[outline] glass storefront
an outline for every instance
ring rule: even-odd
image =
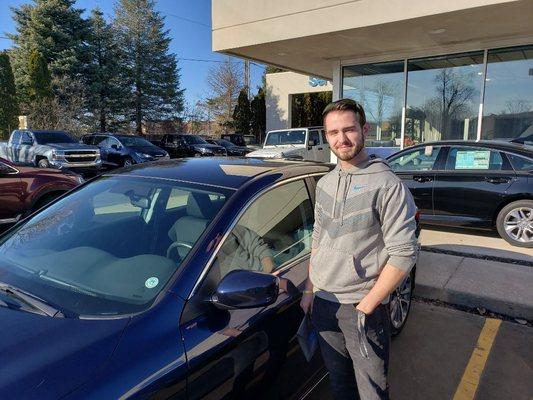
[[[400,144],[401,136],[401,123],[404,87],[404,62],[392,62],[348,67],[344,68],[343,85],[344,96],[354,99],[363,105],[367,121],[370,127],[366,145],[370,147],[375,146],[392,146]]]
[[[482,128],[482,139],[513,138],[524,138],[533,136],[533,46],[519,48],[491,50],[488,51],[487,69]]]
[[[412,60],[408,60],[408,75],[407,98],[405,129],[405,144],[408,145],[430,141],[458,139],[460,140],[477,139],[477,121],[483,77],[483,51],[469,54]]]
[[[342,67],[342,97],[351,98],[363,104],[370,126],[370,133],[366,146],[389,146],[400,145],[402,128],[404,132],[404,147],[423,142],[442,140],[469,140],[486,139],[527,137],[532,141],[533,131],[533,45],[442,56]],[[480,127],[479,114],[483,106],[483,117]],[[405,116],[402,120],[402,108]],[[488,60],[485,66],[484,57]]]

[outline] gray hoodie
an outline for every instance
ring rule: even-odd
[[[310,277],[316,295],[328,300],[343,303],[357,303],[368,293],[375,283],[383,268],[387,263],[407,272],[414,266],[420,248],[416,236],[416,207],[409,191],[383,160],[378,158],[370,158],[347,170],[342,170],[339,165],[318,182],[316,192],[315,220],[312,246],[315,251],[311,260]]]

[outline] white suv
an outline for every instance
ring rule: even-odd
[[[330,149],[326,140],[323,127],[306,127],[302,128],[295,128],[269,131],[266,136],[262,149],[248,153],[245,157],[268,158],[288,158],[326,162],[330,162]]]

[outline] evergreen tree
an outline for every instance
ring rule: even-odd
[[[27,100],[29,79],[28,62],[31,52],[36,51],[42,55],[48,66],[53,79],[65,76],[71,79],[77,79],[83,65],[86,61],[85,43],[88,33],[86,21],[81,16],[83,10],[74,8],[75,0],[33,0],[33,4],[25,4],[17,8],[12,8],[17,34],[9,35],[15,44],[12,54],[12,59],[18,96],[22,100]]]
[[[123,55],[117,42],[117,36],[112,26],[105,21],[103,14],[99,9],[93,10],[89,19],[88,63],[85,68],[84,76],[88,94],[87,107],[92,116],[90,125],[101,132],[112,130],[118,125],[125,107],[125,101],[129,89],[124,84],[126,78],[122,72],[122,65]]]
[[[237,103],[234,110],[233,115],[234,126],[237,133],[246,134],[250,134],[251,117],[251,113],[250,104],[249,100],[247,96],[247,92],[246,87],[240,91],[238,98]]]
[[[266,106],[265,95],[263,89],[259,88],[257,94],[251,102],[251,127],[252,135],[253,133],[260,144],[263,140],[266,128]]]
[[[19,109],[16,97],[16,93],[13,73],[9,57],[6,51],[5,52],[0,53],[0,138],[7,138],[11,130],[15,129],[18,125],[18,121]]]
[[[137,134],[141,134],[143,121],[152,121],[178,119],[183,109],[183,96],[184,90],[180,90],[180,77],[175,54],[169,53],[169,46],[170,42],[169,31],[164,29],[164,19],[159,12],[155,11],[155,4],[153,0],[120,0],[116,9],[115,26],[118,32],[125,59],[124,68],[129,79],[132,101],[130,108],[131,119],[135,121]]]
[[[28,89],[28,94],[31,101],[46,99],[52,97],[51,80],[51,76],[46,62],[42,55],[36,51],[33,51],[30,55],[28,63],[28,76],[29,80]]]

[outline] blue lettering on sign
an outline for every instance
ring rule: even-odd
[[[309,85],[313,87],[321,86],[325,86],[327,85],[327,81],[323,79],[311,77],[309,77]]]

